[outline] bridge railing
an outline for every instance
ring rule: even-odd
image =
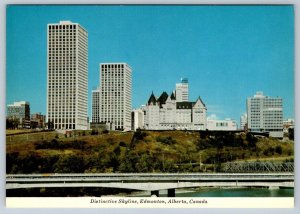
[[[5,177],[7,182],[22,182],[61,181],[97,181],[101,182],[106,181],[108,182],[113,181],[194,181],[225,180],[255,180],[259,179],[263,180],[270,179],[278,179],[276,180],[285,179],[294,179],[294,174],[291,172],[283,172],[279,173],[198,173],[186,174],[180,173],[176,174],[146,173],[136,173],[132,174],[128,173],[121,174],[121,173],[116,174],[112,173],[98,174],[83,174],[85,173],[77,174],[13,174],[9,174]]]
[[[230,162],[223,164],[222,171],[228,173],[237,172],[235,173],[244,172],[294,172],[294,163],[292,162]]]

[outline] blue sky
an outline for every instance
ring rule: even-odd
[[[25,100],[31,103],[31,112],[39,112],[46,113],[46,70],[47,24],[67,20],[81,24],[89,32],[88,45],[89,63],[89,113],[91,117],[91,89],[99,85],[99,63],[108,62],[126,62],[133,68],[133,104],[134,108],[146,103],[152,91],[158,96],[164,91],[171,92],[181,77],[187,77],[189,81],[190,100],[194,102],[199,95],[208,108],[208,115],[216,115],[218,119],[231,118],[239,121],[240,115],[246,112],[246,98],[254,95],[256,91],[263,91],[265,95],[282,97],[284,102],[284,118],[294,118],[294,6],[7,6],[7,47],[6,100],[7,104],[17,101]]]

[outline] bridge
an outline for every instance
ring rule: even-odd
[[[285,187],[294,188],[294,174],[290,172],[281,172],[279,173],[190,173],[186,174],[182,173],[109,173],[85,174],[81,173],[71,174],[6,174],[6,189],[31,188],[45,188],[58,187],[62,188],[67,187],[97,187],[116,188],[151,191],[151,195],[159,196],[159,190],[168,190],[168,197],[175,197],[175,190],[180,188],[203,187],[267,187],[276,188]]]

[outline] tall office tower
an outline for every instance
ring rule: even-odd
[[[55,129],[69,129],[86,130],[88,127],[88,65],[88,34],[86,30],[77,23],[73,23],[69,21],[60,21],[59,23],[53,24],[48,24],[47,53],[47,109],[46,120],[54,123],[53,124]]]
[[[100,122],[105,123],[111,123],[115,129],[120,130],[131,130],[131,122],[132,100],[132,72],[131,68],[128,64],[124,63],[101,63],[100,66]]]
[[[282,98],[273,98],[264,96],[262,92],[257,92],[254,96],[247,99],[247,114],[248,130],[251,132],[268,132],[270,137],[274,137],[283,138],[283,105]]]
[[[176,83],[176,101],[179,102],[187,102],[189,101],[188,84],[188,79],[186,78],[181,78],[181,83]]]
[[[99,123],[100,121],[100,88],[96,88],[98,89],[92,90],[92,123]]]

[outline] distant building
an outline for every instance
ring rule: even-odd
[[[46,121],[54,124],[54,129],[69,129],[84,130],[88,129],[88,125],[87,121],[88,115],[88,33],[82,26],[77,23],[73,23],[69,21],[61,21],[58,23],[52,24],[48,24],[47,30],[47,108]]]
[[[262,92],[257,92],[254,96],[247,99],[247,118],[248,130],[251,132],[264,132],[268,133],[272,137],[283,138],[283,103],[282,98],[276,97],[278,98],[267,97],[269,96],[264,96]]]
[[[141,107],[144,112],[144,128],[150,130],[206,130],[206,113],[207,109],[204,103],[199,96],[195,102],[183,101],[181,100],[186,100],[186,97],[180,95],[179,102],[177,99],[177,95],[181,93],[176,92],[176,96],[173,91],[170,96],[165,92],[162,93],[159,98],[156,98],[152,91],[146,106]],[[188,90],[187,92],[182,94],[188,94]]]
[[[189,90],[188,79],[186,78],[182,78],[181,81],[181,83],[176,83],[176,87],[175,91],[176,101],[179,102],[188,102],[189,100]]]
[[[47,116],[40,114],[42,113],[33,113],[35,114],[31,114],[31,123],[36,125],[36,127],[31,126],[31,128],[43,128],[45,127],[46,117]]]
[[[7,105],[7,119],[12,121],[16,121],[17,122],[19,126],[17,127],[22,128],[30,128],[30,103],[25,101],[21,101],[19,102],[15,102],[12,104]]]
[[[132,112],[132,120],[131,118],[132,124],[132,130],[136,131],[136,129],[144,129],[144,113],[142,109],[134,109]]]
[[[211,119],[207,119],[207,128],[208,130],[217,131],[236,131],[238,129],[237,124],[235,120],[228,119],[222,120]]]
[[[242,130],[246,130],[247,118],[247,113],[246,113],[242,115],[241,114],[240,121],[240,129]]]
[[[100,88],[96,88],[98,89],[92,90],[92,121],[90,122],[95,123],[100,123]]]
[[[283,129],[284,133],[288,133],[289,131],[289,129],[294,129],[295,122],[294,119],[288,119],[284,121],[283,122]]]
[[[132,100],[132,70],[130,66],[125,63],[100,63],[100,82],[101,80],[100,89],[100,123],[110,123],[117,130],[131,130],[131,122]]]

